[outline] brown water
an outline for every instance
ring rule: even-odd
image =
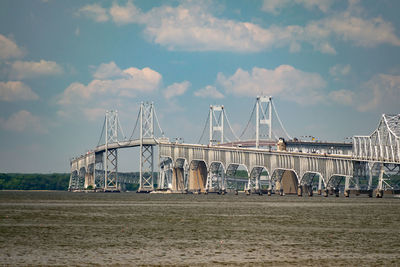
[[[173,195],[122,193],[118,194],[51,192],[0,192],[0,265],[182,265],[279,265],[344,265],[378,265],[395,266],[400,265],[400,198],[370,199],[365,197],[337,198],[280,196],[210,195]]]

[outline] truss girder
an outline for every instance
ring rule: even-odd
[[[400,115],[383,115],[378,125],[377,129],[369,136],[353,136],[353,157],[362,160],[386,162],[400,163],[400,119]]]

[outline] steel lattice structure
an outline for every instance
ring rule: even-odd
[[[140,182],[139,191],[141,192],[154,191],[154,145],[149,145],[144,143],[144,139],[154,139],[154,107],[153,103],[147,102],[143,103],[142,101],[140,108],[140,171]]]
[[[383,114],[381,119],[376,130],[369,136],[353,136],[353,157],[362,160],[375,161],[379,161],[395,163],[400,163],[400,115],[391,115]]]

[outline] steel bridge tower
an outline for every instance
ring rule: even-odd
[[[212,145],[219,142],[222,143],[224,142],[224,106],[222,105],[210,105],[209,120],[209,145]],[[214,136],[215,131],[220,133],[220,140],[215,139]]]
[[[151,102],[142,102],[140,106],[139,117],[140,115],[140,184],[138,192],[148,192],[154,190],[154,144],[147,144],[146,140],[154,141],[154,104]]]
[[[260,134],[260,125],[264,124],[268,126],[268,134],[267,138],[268,140],[272,140],[272,97],[260,96],[258,96],[256,102],[256,148],[259,148]],[[268,117],[266,113],[266,112],[268,109]]]
[[[119,123],[118,112],[115,110],[106,111],[105,132],[105,155],[104,172],[105,176],[104,189],[106,191],[119,191],[118,176],[118,153],[116,148],[112,149],[109,148],[109,144],[118,142],[118,135]]]

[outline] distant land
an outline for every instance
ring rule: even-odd
[[[70,175],[70,173],[54,173],[50,174],[30,173],[0,173],[0,190],[64,190],[68,190]],[[136,184],[127,184],[126,189],[129,191],[136,191],[140,185]],[[119,175],[124,176],[137,177],[138,182],[139,172],[133,172],[131,173],[119,173]]]
[[[70,174],[68,173],[62,173],[42,174],[34,173],[30,174],[22,173],[0,173],[0,190],[66,190],[68,189]]]

